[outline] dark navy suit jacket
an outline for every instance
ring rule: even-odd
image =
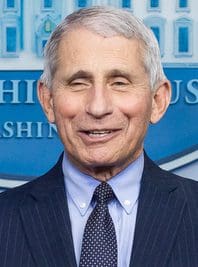
[[[67,204],[61,163],[62,159],[60,159],[53,169],[43,176],[34,181],[17,188],[5,192],[0,195],[0,267],[76,267],[69,215]],[[194,181],[181,178],[162,170],[153,163],[150,159],[146,157],[140,193],[133,247],[131,257],[130,267],[198,267],[198,183]]]

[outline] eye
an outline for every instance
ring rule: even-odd
[[[117,77],[113,78],[110,82],[111,86],[116,87],[124,87],[128,85],[129,85],[129,81],[124,77]]]
[[[122,76],[118,75],[120,76],[112,76],[109,81],[109,85],[112,90],[116,92],[125,92],[129,90],[131,83],[127,77],[120,75]]]
[[[121,81],[120,81],[113,82],[113,86],[114,85],[122,86],[128,84],[125,82]]]
[[[81,82],[74,82],[70,84],[72,85],[70,86],[80,86],[85,84]]]
[[[73,90],[78,91],[86,89],[90,87],[90,82],[88,80],[84,79],[76,79],[70,82],[70,88]]]
[[[74,80],[70,82],[70,86],[75,86],[73,87],[80,86],[89,86],[90,84],[90,82],[86,79],[77,79],[75,80]]]
[[[76,79],[78,80],[71,81],[70,85],[72,86],[76,86],[85,85],[88,83],[84,80],[82,79]]]

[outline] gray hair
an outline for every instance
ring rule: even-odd
[[[166,78],[162,67],[160,53],[158,43],[152,31],[148,28],[138,19],[129,12],[125,10],[108,7],[96,6],[78,10],[67,16],[55,29],[47,43],[44,52],[44,71],[41,77],[42,82],[44,82],[48,88],[52,88],[53,77],[57,69],[58,61],[57,53],[59,44],[62,38],[70,31],[76,28],[84,27],[87,29],[104,37],[110,37],[118,35],[123,36],[128,39],[134,38],[140,41],[143,54],[142,58],[145,69],[148,74],[150,82],[150,86],[153,91],[159,83]]]

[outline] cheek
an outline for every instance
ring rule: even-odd
[[[56,118],[60,116],[63,118],[67,119],[75,117],[78,113],[80,109],[80,104],[78,100],[78,99],[65,96],[59,96],[54,99],[54,104],[55,116]]]
[[[144,99],[136,98],[132,98],[129,98],[125,101],[120,101],[120,104],[118,104],[119,108],[119,110],[129,118],[136,118],[143,119],[150,118],[151,109],[151,105],[150,101]]]
[[[128,119],[128,126],[127,133],[129,136],[133,135],[133,138],[139,138],[142,136],[144,136],[148,126],[150,120],[151,112],[151,104],[149,100],[150,99],[141,98],[143,99],[128,98],[127,102],[125,102],[125,105],[120,106],[120,110]]]
[[[55,123],[57,127],[59,134],[60,137],[63,143],[68,150],[70,146],[73,142],[75,136],[74,131],[75,133],[75,122],[76,118],[80,111],[79,108],[79,101],[74,100],[73,98],[68,97],[61,95],[63,96],[57,97],[56,96],[54,103],[54,107]]]

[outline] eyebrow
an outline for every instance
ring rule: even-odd
[[[93,76],[90,72],[86,71],[80,70],[70,76],[67,80],[68,84],[69,83],[76,79],[84,79],[82,78],[86,79],[90,79],[89,80],[93,79]]]
[[[107,75],[108,78],[115,77],[124,77],[128,79],[128,80],[132,80],[131,79],[134,75],[132,73],[128,73],[128,72],[117,69],[114,69],[110,71]]]

